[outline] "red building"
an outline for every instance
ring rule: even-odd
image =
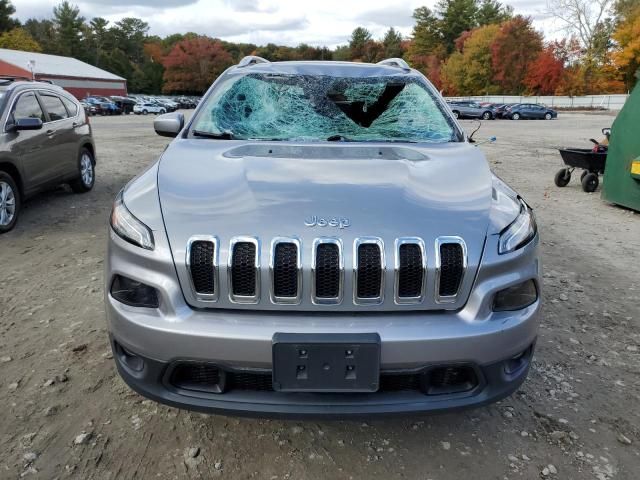
[[[47,81],[62,87],[77,98],[82,99],[89,95],[104,96],[116,95],[123,96],[127,94],[126,79],[73,58],[14,50],[0,49],[0,76],[19,76],[31,79]]]

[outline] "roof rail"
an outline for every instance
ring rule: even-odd
[[[269,61],[261,57],[257,56],[246,56],[239,62],[238,67],[241,68],[260,63],[270,63]]]
[[[0,75],[0,80],[7,81],[7,82],[22,81],[29,81],[29,82],[33,81],[31,78],[23,76],[9,75]]]
[[[410,66],[408,65],[406,61],[400,58],[391,58],[380,61],[376,64],[400,68],[404,70],[408,71],[410,70]]]

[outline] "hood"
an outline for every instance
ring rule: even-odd
[[[465,301],[482,254],[491,208],[492,176],[481,150],[465,143],[456,143],[413,146],[386,144],[339,143],[335,144],[293,144],[195,139],[178,139],[171,144],[162,156],[158,173],[159,197],[166,230],[183,287],[189,286],[184,267],[187,243],[195,235],[210,235],[219,238],[220,263],[226,265],[231,239],[240,235],[259,238],[262,267],[268,268],[271,240],[276,237],[297,237],[302,245],[304,269],[307,245],[310,258],[313,241],[320,237],[338,237],[344,246],[345,273],[352,268],[354,240],[363,237],[377,237],[384,241],[388,272],[393,270],[394,240],[401,237],[420,237],[425,241],[428,267],[433,267],[435,241],[440,236],[458,236],[465,240],[468,253],[468,272],[460,300],[450,308],[460,307]],[[250,308],[272,308],[260,302]],[[218,306],[230,307],[222,300]],[[342,308],[351,309],[347,301]],[[268,272],[262,278],[269,282]]]

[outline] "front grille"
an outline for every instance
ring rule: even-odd
[[[338,244],[334,243],[319,243],[316,248],[315,271],[315,297],[319,299],[333,299],[340,297],[340,279],[341,275],[340,268],[340,250]]]
[[[197,307],[206,307],[205,303],[218,303],[222,308],[238,306],[230,304],[257,304],[257,308],[267,307],[269,303],[287,308],[298,305],[306,311],[311,303],[317,306],[343,304],[345,286],[349,288],[349,302],[353,305],[382,305],[386,307],[443,308],[437,306],[449,304],[451,309],[459,307],[461,290],[465,284],[467,265],[467,248],[463,239],[455,236],[437,237],[434,247],[429,247],[421,237],[401,237],[393,240],[393,253],[383,245],[386,240],[374,236],[355,238],[352,245],[346,246],[353,255],[343,255],[343,240],[331,237],[318,238],[308,244],[295,237],[276,237],[272,239],[261,239],[249,236],[232,237],[228,249],[221,247],[219,237],[197,234],[190,239],[186,249],[186,272],[193,299]],[[260,269],[263,256],[267,257],[268,275]],[[270,250],[262,253],[261,244],[269,240]],[[260,296],[263,288],[268,291],[267,296]],[[344,278],[347,271],[353,278]],[[427,258],[432,266],[427,270]],[[385,298],[387,294],[392,298],[391,302]],[[224,271],[219,268],[221,264],[226,266]]]
[[[256,261],[256,244],[251,242],[245,242],[241,241],[234,244],[231,266],[231,278],[232,292],[234,296],[238,296],[251,297],[256,295],[256,278],[257,274]]]
[[[457,243],[445,243],[440,246],[440,266],[439,289],[439,296],[444,297],[453,296],[457,295],[461,282],[464,271],[464,252],[461,244]]]
[[[363,299],[373,299],[381,297],[382,279],[382,253],[379,245],[374,243],[366,243],[358,246],[357,255],[357,297]]]
[[[277,244],[274,249],[273,268],[273,291],[275,297],[298,297],[298,246],[294,243],[288,243],[282,242]]]
[[[421,296],[424,282],[424,265],[422,249],[419,244],[411,243],[400,244],[398,251],[399,259],[397,294],[399,298],[415,298]]]
[[[177,364],[170,370],[169,381],[174,387],[185,390],[219,394],[236,391],[274,392],[271,372],[235,371],[226,371],[214,365],[204,363],[190,362]],[[386,393],[393,392],[418,392],[428,395],[442,395],[466,392],[476,387],[479,383],[479,379],[474,368],[467,365],[455,365],[434,367],[424,371],[409,373],[383,372],[380,376],[380,386],[378,392]]]
[[[215,246],[213,241],[197,240],[191,243],[189,261],[192,281],[195,291],[200,294],[211,295],[215,294],[215,277],[214,264]]]

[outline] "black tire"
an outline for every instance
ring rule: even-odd
[[[511,117],[513,121],[514,120],[519,120],[521,118],[520,114],[516,112],[517,113],[513,113]]]
[[[489,120],[493,118],[492,113],[488,111],[487,111],[483,113],[482,118],[482,119],[487,120]]]
[[[571,177],[571,173],[568,168],[563,168],[556,173],[554,180],[555,185],[561,188],[567,186],[570,181]]]
[[[165,114],[166,112],[166,110],[162,109],[159,111],[159,114]]]
[[[459,112],[454,110],[453,113],[454,117],[457,119],[461,118],[460,117],[460,116]]]
[[[15,226],[18,220],[21,206],[21,199],[18,187],[12,176],[3,171],[0,171],[0,216],[1,217],[3,216],[3,211],[6,215],[7,210],[5,208],[9,202],[13,205],[12,217],[9,221],[5,218],[0,218],[0,230],[0,234],[6,233],[12,230]],[[12,201],[8,199],[12,197]],[[1,198],[3,195],[5,199]]]
[[[582,182],[584,178],[589,172],[590,171],[584,170],[583,170],[581,174],[580,181]]]
[[[69,183],[72,190],[76,193],[85,193],[91,190],[95,183],[95,159],[90,150],[85,147],[82,147],[78,155],[78,177]],[[89,170],[85,170],[90,166]],[[86,164],[88,160],[89,165]]]
[[[587,173],[582,180],[582,187],[584,191],[588,193],[595,192],[599,184],[599,179],[597,174],[591,173]]]
[[[551,120],[552,118],[552,114],[548,112],[546,113],[544,118],[547,120]]]
[[[148,115],[149,111],[148,113],[148,110],[144,109],[142,112],[143,115]]]

